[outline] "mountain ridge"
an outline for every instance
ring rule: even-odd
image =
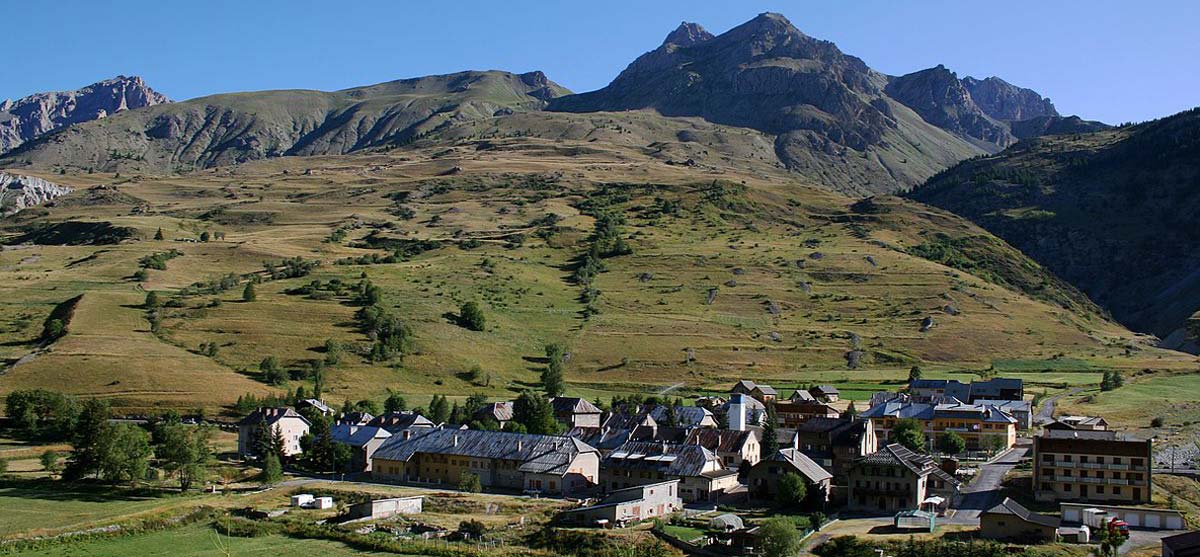
[[[75,90],[37,93],[15,100],[0,100],[0,154],[11,150],[32,139],[67,126],[103,118],[122,111],[171,102],[167,97],[150,88],[141,77],[120,75]]]

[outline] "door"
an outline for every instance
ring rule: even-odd
[[[1137,527],[1141,526],[1141,514],[1137,512],[1127,512],[1123,518],[1127,524],[1131,527]]]
[[[1080,494],[1081,498],[1086,498],[1088,495],[1088,485],[1084,484],[1080,486]]]
[[[1145,525],[1147,528],[1158,529],[1161,527],[1161,519],[1160,515],[1155,514],[1151,513],[1146,515],[1145,520]]]

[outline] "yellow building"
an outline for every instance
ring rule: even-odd
[[[898,399],[879,404],[862,413],[861,417],[871,418],[880,442],[892,440],[891,431],[899,420],[912,419],[920,422],[928,443],[933,444],[944,434],[954,432],[966,441],[967,450],[982,450],[995,447],[1005,449],[1012,447],[1017,440],[1017,420],[1011,415],[991,405],[955,403],[929,404]]]
[[[576,439],[567,437],[470,430],[441,429],[410,439],[391,437],[372,456],[372,477],[379,480],[457,486],[468,473],[478,476],[483,487],[519,491],[537,491],[545,494],[570,496],[587,490],[598,482],[600,453],[594,448]]]

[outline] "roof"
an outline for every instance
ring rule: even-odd
[[[927,455],[917,453],[897,443],[891,443],[881,448],[876,452],[857,459],[856,464],[893,466],[900,465],[919,475],[927,475],[932,474],[949,483],[957,485],[962,483],[958,480],[941,470],[936,464],[933,458]]]
[[[946,403],[932,404],[913,402],[901,399],[894,399],[874,406],[863,412],[860,416],[869,418],[890,417],[900,419],[911,418],[921,420],[930,420],[936,417],[955,417],[965,419],[972,419],[992,423],[1017,423],[1017,420],[1008,413],[992,405],[984,404],[965,404],[956,400]]]
[[[1017,411],[1031,411],[1032,407],[1032,401],[1026,400],[1006,400],[984,399],[978,399],[974,401],[977,404],[993,406],[1008,412]]]
[[[1089,416],[1076,416],[1061,416],[1057,418],[1058,422],[1069,426],[1076,427],[1087,426],[1085,427],[1105,426],[1109,425],[1103,417]]]
[[[978,399],[985,399],[997,397],[1005,390],[1023,390],[1023,379],[998,377],[983,381],[973,381],[969,384],[965,384],[956,380],[934,379],[917,379],[909,382],[909,390],[923,389],[942,390],[944,395],[953,397],[963,401]]]
[[[628,429],[613,429],[605,427],[574,427],[565,434],[566,436],[578,439],[591,446],[601,450],[613,450],[629,440],[632,432]]]
[[[1048,439],[1074,439],[1123,442],[1145,442],[1146,440],[1130,433],[1102,430],[1047,429],[1043,432],[1042,437]]]
[[[811,392],[815,392],[825,394],[838,394],[840,393],[838,389],[830,385],[818,385],[809,390]]]
[[[1162,547],[1171,549],[1175,557],[1194,557],[1200,554],[1200,531],[1192,531],[1162,538]]]
[[[430,420],[419,414],[412,412],[387,412],[375,418],[368,423],[369,426],[381,427],[393,433],[404,429],[425,427],[432,428],[435,424]]]
[[[655,470],[668,476],[687,477],[701,476],[708,472],[722,469],[721,458],[710,450],[698,445],[682,445],[651,441],[631,441],[618,448],[602,460],[601,467],[641,468]]]
[[[312,425],[309,421],[291,407],[274,407],[272,408],[261,408],[257,409],[238,422],[238,425],[252,426],[262,424],[272,425],[285,418],[292,418],[301,420],[307,425]]]
[[[622,407],[609,414],[602,424],[605,427],[611,429],[621,429],[632,430],[641,426],[657,426],[657,420],[650,416],[648,412],[637,409],[631,409],[626,407]]]
[[[330,430],[330,434],[333,441],[358,447],[364,446],[371,441],[377,439],[385,439],[393,436],[390,432],[380,427],[366,426],[364,427],[352,424],[343,424],[334,424]]]
[[[376,417],[367,412],[355,411],[354,412],[344,413],[339,416],[336,420],[337,423],[341,423],[359,425],[366,425]]]
[[[790,448],[780,450],[768,457],[763,459],[757,466],[761,465],[765,462],[775,462],[788,464],[811,482],[818,483],[828,480],[832,478],[831,474],[800,451]]]
[[[555,414],[600,414],[601,410],[592,403],[583,398],[571,397],[556,397],[550,400]]]
[[[757,438],[757,433],[751,430],[740,431],[732,430],[722,430],[711,428],[697,428],[689,431],[683,444],[699,445],[718,453],[738,452],[752,439]]]
[[[761,385],[756,385],[755,389],[764,394],[771,395],[778,395],[777,391],[772,387],[767,385],[763,385],[759,384]]]
[[[416,454],[434,454],[517,461],[522,463],[517,469],[522,472],[548,474],[565,474],[571,462],[581,453],[599,453],[596,449],[576,439],[566,437],[491,431],[439,429],[407,440],[395,435],[383,443],[373,457],[378,459],[407,462]]]
[[[739,380],[730,390],[730,392],[744,392],[748,393],[752,391],[756,386],[755,382],[748,380]]]
[[[794,402],[801,401],[812,401],[816,399],[812,396],[809,392],[802,389],[796,389],[788,399]]]
[[[712,412],[704,408],[692,406],[675,406],[675,415],[679,426],[700,426],[706,419],[715,421]],[[657,422],[664,425],[674,425],[669,423],[666,406],[658,405],[648,410],[650,416]]]
[[[513,406],[511,401],[503,401],[499,402],[492,402],[484,405],[473,417],[479,419],[486,417],[492,418],[498,422],[505,422],[513,420]]]
[[[1006,497],[1003,501],[984,512],[990,514],[1003,514],[1016,516],[1023,521],[1043,526],[1057,528],[1060,524],[1060,519],[1050,516],[1034,513],[1010,498]]]
[[[794,430],[803,433],[827,433],[850,423],[849,418],[835,418],[820,416],[816,416],[797,425]]]
[[[297,402],[297,406],[309,406],[316,409],[324,414],[333,414],[334,410],[323,401],[318,399],[310,398],[308,399],[304,399]]]

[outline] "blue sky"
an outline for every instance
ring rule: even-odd
[[[384,1],[346,0],[335,2],[258,0],[193,2],[154,0],[57,1],[0,0],[5,19],[5,49],[0,66],[0,98],[15,98],[39,91],[71,89],[118,74],[142,75],[152,86],[176,100],[223,92],[284,88],[337,89],[407,77],[472,69],[543,70],[556,81],[578,92],[602,87],[638,55],[655,47],[682,19],[699,23],[718,34],[764,11],[781,12],[806,34],[833,41],[880,72],[901,74],[942,63],[962,76],[997,76],[1048,95],[1062,112],[1113,123],[1145,120],[1200,105],[1200,62],[1197,58],[1200,3],[1191,0],[1131,1],[1107,0],[1010,0],[1006,2],[920,0],[804,1],[524,1]]]

